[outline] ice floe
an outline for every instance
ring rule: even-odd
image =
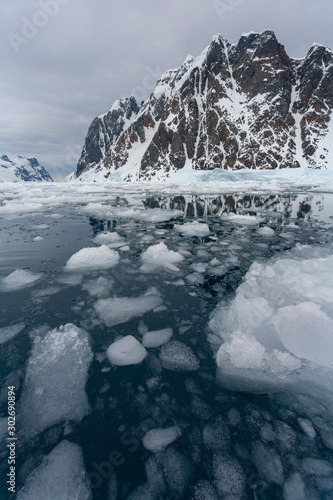
[[[141,363],[145,358],[147,354],[146,350],[140,342],[131,335],[128,335],[111,344],[108,348],[106,352],[107,357],[110,362],[115,365],[122,366],[137,364]]]
[[[159,268],[163,268],[169,271],[179,272],[181,270],[174,264],[178,264],[184,260],[184,256],[177,252],[168,249],[164,242],[159,243],[150,247],[141,255],[141,259],[143,263],[141,267],[140,266],[140,271],[148,273],[154,271]]]
[[[210,234],[210,230],[208,224],[195,221],[193,222],[188,222],[181,225],[175,225],[174,228],[177,231],[186,236],[193,237],[191,236],[203,237],[207,236]]]
[[[147,432],[143,438],[142,442],[144,447],[148,450],[153,452],[157,452],[162,450],[172,443],[181,436],[181,432],[178,426],[174,426],[169,428],[157,429],[153,429]]]
[[[89,367],[92,357],[88,333],[72,324],[68,324],[59,328],[52,330],[43,337],[36,337],[27,367],[23,392],[20,404],[20,424],[23,434],[28,437],[34,436],[52,425],[59,423],[68,419],[76,421],[80,421],[89,411],[89,406],[85,390]]]
[[[6,292],[10,292],[19,290],[31,286],[43,276],[41,273],[34,273],[30,271],[22,269],[17,269],[5,278],[2,279],[0,283],[0,291]]]
[[[10,340],[20,333],[24,328],[26,326],[23,324],[15,324],[17,325],[13,325],[6,327],[0,328],[0,345]]]
[[[197,358],[191,349],[181,341],[176,340],[168,343],[161,347],[161,351],[159,357],[162,364],[164,368],[173,371],[194,371],[199,369],[199,362]]]
[[[148,292],[147,294],[132,298],[128,297],[101,299],[94,304],[94,309],[102,321],[109,327],[124,323],[135,317],[141,316],[145,313],[154,309],[163,303],[163,299],[156,292],[150,293]]]
[[[173,332],[172,328],[161,329],[163,330],[145,332],[143,335],[143,339],[142,341],[143,345],[147,348],[155,348],[160,346],[168,342],[171,338],[173,334]]]
[[[77,444],[64,440],[45,457],[42,462],[28,477],[22,489],[17,493],[17,500],[91,500],[92,497],[90,484],[86,475],[82,450]]]
[[[89,272],[95,270],[100,270],[112,268],[118,264],[120,258],[118,252],[109,248],[108,246],[104,245],[98,247],[84,248],[79,251],[70,257],[65,266],[65,271],[85,272]]]

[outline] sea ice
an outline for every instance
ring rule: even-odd
[[[174,228],[177,231],[186,236],[193,237],[191,236],[203,237],[207,236],[211,233],[210,232],[209,226],[205,223],[201,223],[196,221],[192,222],[189,222],[182,225],[175,225]]]
[[[91,297],[104,298],[108,296],[113,286],[113,281],[107,279],[102,276],[101,276],[96,280],[92,280],[87,282],[83,284],[82,288],[88,291],[88,292]]]
[[[329,476],[333,474],[333,464],[325,460],[312,458],[304,458],[302,461],[302,467],[305,473],[309,475]]]
[[[283,489],[283,500],[306,500],[305,485],[301,475],[297,472],[295,472],[285,481]]]
[[[172,328],[168,328],[156,331],[152,331],[144,333],[142,342],[145,347],[148,348],[155,348],[160,346],[168,342],[171,338],[173,334],[173,332]]]
[[[220,335],[222,344],[216,356],[218,368],[217,375],[219,383],[231,390],[284,392],[288,390],[309,395],[317,400],[321,398],[326,407],[333,413],[333,294],[333,258],[328,249],[323,249],[300,246],[293,250],[270,260],[265,264],[255,262],[250,268],[232,300],[228,302],[222,302],[211,316],[210,327],[215,335]]]
[[[297,418],[298,422],[304,433],[311,439],[315,439],[316,435],[316,432],[310,420],[302,418]]]
[[[275,483],[282,486],[284,481],[283,468],[280,457],[275,452],[272,448],[261,442],[258,441],[253,444],[253,456],[254,462],[260,474],[264,477],[266,481]]]
[[[130,335],[128,335],[110,345],[106,352],[107,357],[110,363],[120,366],[125,366],[130,365],[137,364],[141,363],[146,356],[147,352],[140,342]]]
[[[159,268],[163,268],[172,271],[179,272],[180,270],[176,265],[184,260],[184,256],[177,252],[168,249],[164,242],[159,243],[159,244],[149,247],[146,251],[142,253],[141,258],[143,264],[140,268],[141,271],[146,273],[153,272]]]
[[[267,226],[266,226],[258,229],[258,234],[260,234],[262,236],[270,237],[275,235],[275,231],[271,228]]]
[[[107,246],[111,245],[115,243],[116,244],[124,245],[124,240],[125,239],[116,232],[108,232],[104,233],[99,233],[93,240],[93,242],[99,245],[107,245]]]
[[[7,292],[15,291],[31,286],[42,277],[42,273],[34,273],[30,271],[25,270],[17,269],[6,277],[1,280],[0,285],[0,291]]]
[[[194,371],[199,369],[199,362],[192,350],[187,346],[183,342],[174,340],[168,343],[163,346],[160,353],[159,357],[163,367],[166,369],[173,371]]]
[[[69,419],[79,421],[89,412],[89,405],[85,391],[85,387],[88,375],[88,369],[93,356],[90,347],[88,333],[72,324],[68,324],[57,329],[52,330],[43,337],[36,337],[27,367],[24,387],[20,403],[20,422],[23,433],[28,437],[34,436],[50,426]]]
[[[215,486],[220,496],[233,495],[237,498],[241,498],[245,490],[246,478],[245,474],[239,463],[235,459],[227,458],[221,454],[216,454],[214,458],[214,466]]]
[[[257,217],[248,215],[242,215],[230,213],[228,214],[223,214],[222,219],[222,221],[227,221],[235,224],[244,225],[258,225],[260,221]]]
[[[96,302],[94,306],[95,311],[104,323],[109,327],[124,323],[135,317],[141,316],[143,314],[154,309],[163,303],[163,299],[155,291],[155,293],[143,295],[138,297],[132,298],[122,297],[124,298],[115,298],[101,299]]]
[[[118,252],[109,248],[105,245],[98,247],[84,248],[79,251],[70,257],[66,264],[65,269],[67,271],[83,272],[87,272],[95,270],[108,269],[117,265],[119,261],[119,256]]]
[[[17,335],[24,329],[25,325],[23,324],[17,324],[11,326],[0,328],[0,345],[6,342],[11,339]]]
[[[147,432],[143,438],[142,442],[144,447],[148,450],[153,452],[157,452],[162,450],[181,436],[181,430],[176,426],[162,429],[153,429]]]
[[[49,455],[45,456],[40,466],[33,470],[26,480],[23,488],[17,493],[17,500],[91,500],[92,496],[89,482],[87,478],[84,463],[82,449],[77,445],[64,439]]]

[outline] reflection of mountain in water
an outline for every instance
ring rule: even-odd
[[[300,194],[282,193],[280,194],[232,194],[213,196],[196,195],[154,196],[150,196],[142,200],[143,207],[148,209],[180,210],[184,212],[184,217],[200,217],[219,216],[230,213],[254,215],[260,214],[265,216],[266,221],[273,220],[275,224],[279,224],[287,219],[312,220],[318,212],[324,212],[324,196],[317,194]],[[113,231],[117,226],[117,217],[100,220],[90,217],[90,223],[93,228],[94,234],[103,231]],[[122,207],[128,208],[134,205],[130,198],[121,197],[117,197],[114,204],[118,209]],[[137,206],[137,198],[134,204]]]
[[[221,215],[225,213],[235,213],[240,214],[245,213],[253,215],[259,212],[270,212],[281,213],[285,217],[305,218],[311,216],[312,208],[313,195],[306,196],[294,194],[261,195],[255,194],[239,195],[229,194],[227,195],[212,196],[184,195],[165,197],[149,197],[143,203],[145,207],[178,210],[183,210],[185,217],[203,217],[211,215]]]

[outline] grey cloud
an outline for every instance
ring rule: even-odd
[[[107,111],[116,99],[132,94],[147,95],[159,73],[181,64],[188,53],[197,55],[209,44],[213,35],[220,33],[235,44],[243,32],[272,29],[292,57],[303,57],[314,41],[333,48],[331,24],[333,5],[331,0],[312,1],[308,0],[281,0],[277,2],[270,0],[169,0],[165,2],[158,0],[48,0],[13,0],[9,2],[0,1],[1,58],[3,65],[0,84],[0,151],[10,154],[24,154],[36,156],[58,178],[74,170],[89,124],[95,116]],[[8,37],[9,32],[21,36],[26,22],[23,18],[43,24],[31,38],[17,46],[17,53]],[[53,16],[40,13],[48,2],[55,7]],[[221,9],[216,9],[217,1]]]

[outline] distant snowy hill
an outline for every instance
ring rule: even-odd
[[[333,169],[333,122],[331,118],[333,105],[333,51],[315,43],[304,59],[291,59],[272,31],[242,35],[237,45],[232,45],[220,35],[214,37],[211,44],[197,57],[188,56],[180,68],[167,71],[162,75],[150,97],[140,106],[133,97],[118,100],[107,113],[94,119],[89,129],[77,168],[68,180],[163,180],[180,171],[222,169],[226,170],[253,169],[274,169],[300,167],[320,169]]]
[[[28,158],[24,156],[14,156],[10,157],[6,155],[2,155],[0,158],[0,182],[27,181],[48,181],[53,182],[52,178],[42,165],[41,166],[36,158]]]

